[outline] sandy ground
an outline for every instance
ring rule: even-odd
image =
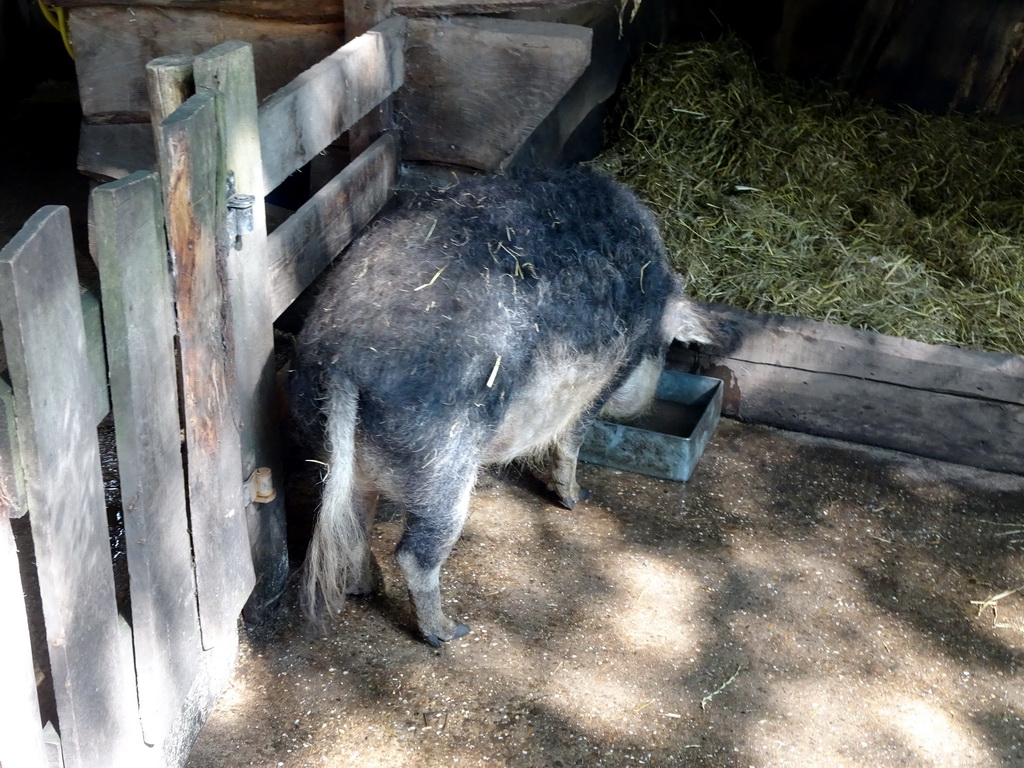
[[[594,491],[590,501],[569,513],[512,473],[484,475],[473,499],[471,517],[442,577],[449,611],[472,626],[471,635],[437,651],[413,638],[404,589],[390,556],[402,524],[395,514],[378,524],[374,544],[388,583],[385,597],[352,603],[324,637],[312,636],[288,593],[278,616],[262,629],[245,631],[237,671],[194,747],[190,768],[344,766],[504,765],[509,766],[1024,766],[1024,597],[1012,589],[1024,586],[1024,478],[985,472],[723,420],[694,477],[685,485],[589,466],[581,467],[580,482]]]

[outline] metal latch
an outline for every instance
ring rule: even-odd
[[[237,193],[229,196],[227,200],[227,223],[228,237],[233,241],[235,250],[240,250],[242,246],[242,235],[252,232],[254,228],[253,213],[253,206],[255,202],[255,195]]]
[[[267,467],[259,467],[246,480],[243,485],[243,497],[246,504],[253,503],[267,503],[276,499],[276,492],[273,486],[271,469]]]

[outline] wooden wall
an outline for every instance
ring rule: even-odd
[[[677,30],[684,38],[711,35],[730,30],[749,42],[764,65],[790,76],[827,79],[846,89],[888,105],[904,104],[920,111],[943,114],[951,111],[992,115],[1008,119],[1024,118],[1024,0],[763,0],[682,0],[677,11],[680,18]]]
[[[955,349],[805,319],[744,312],[721,304],[708,307],[720,330],[721,345],[696,353],[674,350],[674,363],[724,380],[723,414],[746,421],[881,447],[1001,472],[1024,473],[1024,357]]]

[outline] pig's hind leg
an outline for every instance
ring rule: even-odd
[[[467,515],[470,495],[475,481],[475,469],[463,471],[457,479],[444,472],[419,493],[414,494],[415,502],[406,504],[407,517],[405,531],[397,547],[396,558],[405,578],[415,610],[419,630],[426,642],[437,648],[441,643],[457,639],[469,633],[468,626],[447,617],[442,610],[440,592],[440,570],[459,537]]]
[[[590,491],[579,486],[577,479],[578,454],[587,430],[596,417],[597,409],[593,407],[570,428],[555,439],[543,453],[539,466],[534,466],[534,474],[556,497],[560,503],[571,511],[577,503],[585,501],[590,497]]]

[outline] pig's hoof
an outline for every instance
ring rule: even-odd
[[[560,497],[560,501],[566,508],[570,510],[574,509],[575,505],[580,502],[584,502],[589,498],[591,494],[590,490],[581,488],[575,498],[570,496],[564,496]]]
[[[449,637],[441,637],[436,634],[425,634],[424,638],[427,643],[433,647],[437,648],[441,647],[442,642],[448,642],[456,640],[468,634],[470,630],[467,624],[459,623],[455,623],[454,629]]]

